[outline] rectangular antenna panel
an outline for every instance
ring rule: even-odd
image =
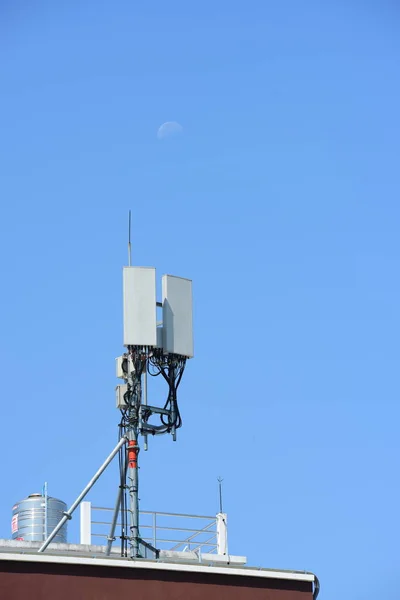
[[[139,267],[123,267],[123,294],[124,316],[124,345],[143,346],[151,346],[155,347],[157,343],[156,318],[156,273],[155,268]]]
[[[182,278],[169,275],[164,275],[162,279],[163,326],[163,344],[164,352],[181,355],[189,358],[193,357],[193,335],[192,312],[192,281],[187,279]]]
[[[116,408],[119,409],[123,409],[127,407],[127,404],[125,400],[124,396],[127,391],[127,384],[122,384],[117,386],[116,387]]]
[[[127,360],[125,356],[120,356],[115,359],[116,363],[116,377],[122,379],[126,378],[126,373],[123,368],[124,362],[125,361],[126,362]]]
[[[164,327],[160,326],[158,327],[157,328],[157,348],[162,349],[163,347],[163,328]]]

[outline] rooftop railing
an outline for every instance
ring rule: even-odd
[[[149,557],[152,548],[159,550],[178,552],[186,551],[222,555],[228,555],[227,532],[227,517],[226,513],[220,513],[215,516],[146,511],[139,511],[139,528],[143,545],[143,555]],[[80,543],[106,545],[109,539],[112,517],[115,509],[103,507],[92,506],[90,502],[81,502],[81,530]],[[121,543],[121,524],[118,520],[113,540],[113,547]],[[128,532],[124,535],[129,535],[129,525]]]

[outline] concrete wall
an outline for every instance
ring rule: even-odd
[[[307,582],[286,581],[255,577],[206,574],[187,572],[153,571],[127,568],[47,563],[0,561],[0,600],[119,600],[125,598],[135,600],[312,600],[312,584]]]

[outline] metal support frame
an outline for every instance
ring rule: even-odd
[[[156,549],[140,538],[139,523],[139,478],[138,474],[139,434],[144,436],[145,448],[147,444],[147,436],[150,432],[153,435],[170,432],[174,440],[176,439],[176,422],[179,414],[177,410],[175,381],[176,377],[177,360],[172,361],[168,368],[168,378],[165,376],[169,382],[169,409],[158,407],[149,406],[147,398],[147,372],[150,349],[146,347],[128,346],[128,351],[132,360],[133,370],[126,376],[127,392],[125,421],[124,426],[127,439],[127,470],[125,476],[125,480],[129,494],[130,535],[129,540],[131,558],[141,557],[142,545],[156,552]],[[106,552],[110,553],[115,531],[115,527],[119,510],[121,506],[122,490],[118,495]],[[171,424],[170,428],[164,421],[161,426],[148,425],[147,420],[154,414],[166,416]]]
[[[113,459],[120,449],[127,441],[126,437],[122,437],[120,441],[95,474],[82,491],[61,520],[44,542],[37,552],[43,553],[65,523],[72,518],[73,513],[102,474]]]
[[[107,539],[107,544],[106,555],[109,556],[111,552],[112,544],[115,539],[115,530],[118,518],[118,516],[121,504],[122,490],[121,484],[120,484],[118,492],[112,520],[109,535]]]
[[[140,556],[139,514],[138,480],[138,456],[139,450],[137,441],[138,435],[138,430],[136,425],[128,431],[128,470],[127,475],[129,482],[128,486],[130,499],[130,532],[131,530],[130,543],[131,546],[130,551],[131,558],[136,558]]]
[[[130,373],[127,382],[130,395],[128,406],[128,425],[126,430],[127,444],[127,461],[125,479],[128,483],[129,498],[130,534],[129,538],[130,548],[130,557],[135,558],[140,557],[139,509],[138,484],[138,456],[139,452],[138,437],[141,424],[142,382],[142,371],[141,367],[137,367],[137,363],[143,361],[143,357],[136,360],[135,369],[138,368]],[[144,370],[147,366],[147,353],[144,359]]]
[[[125,471],[123,480],[123,484],[121,480],[118,490],[117,497],[113,514],[109,535],[107,539],[107,544],[106,555],[109,556],[111,552],[112,544],[115,539],[115,531],[118,519],[118,515],[121,507],[122,494],[123,494],[125,485],[128,465],[127,460],[125,463]]]
[[[115,456],[125,444],[127,453],[124,478],[119,487],[110,530],[107,540],[106,555],[110,555],[113,541],[115,540],[115,531],[122,502],[122,495],[126,487],[129,492],[129,499],[130,533],[129,537],[130,555],[132,559],[140,557],[142,548],[152,551],[157,555],[155,530],[153,542],[154,547],[140,537],[139,525],[138,464],[139,446],[138,442],[139,434],[143,434],[147,446],[147,434],[157,435],[164,427],[147,425],[147,420],[150,415],[156,414],[168,416],[172,423],[170,431],[174,440],[176,439],[176,398],[172,397],[170,409],[147,405],[147,366],[148,354],[146,349],[139,360],[144,361],[144,369],[138,368],[138,372],[132,371],[127,379],[128,389],[130,396],[127,406],[127,420],[125,433],[112,452],[93,477],[51,533],[46,538],[38,552],[43,553],[67,520],[71,519],[73,513]],[[91,512],[90,503],[86,502],[81,504],[81,543],[91,545]],[[168,376],[171,382],[175,380],[176,364],[171,364],[168,369]],[[142,406],[146,411],[146,417],[142,417]]]

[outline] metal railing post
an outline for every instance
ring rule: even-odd
[[[154,511],[153,516],[153,545],[156,549],[157,545],[157,530],[156,532],[157,524],[156,514]]]

